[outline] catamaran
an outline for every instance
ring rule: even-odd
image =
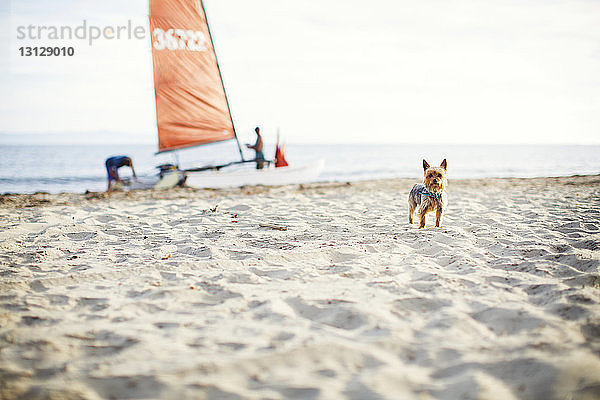
[[[185,181],[188,186],[203,188],[230,187],[249,185],[279,185],[309,182],[317,178],[324,166],[323,159],[305,166],[288,166],[276,168],[272,165],[260,170],[251,168],[255,160],[246,159],[237,136],[204,7],[202,0],[150,0],[149,15],[150,23],[158,139],[158,153],[171,152],[191,147],[235,139],[241,160],[221,165],[210,165],[181,170],[178,166],[163,166],[159,182],[153,187],[158,189],[172,187]]]

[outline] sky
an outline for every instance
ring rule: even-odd
[[[204,0],[236,128],[241,138],[249,140],[254,127],[258,125],[269,140],[279,128],[287,143],[423,143],[475,144],[540,143],[596,144],[600,142],[600,2],[596,0],[413,1],[397,0],[311,0],[299,1],[263,0]],[[75,142],[99,142],[117,139],[132,143],[156,143],[156,132],[150,39],[99,40],[91,46],[81,41],[73,42],[75,57],[33,58],[19,57],[18,47],[32,44],[16,39],[18,26],[26,24],[79,26],[84,21],[101,26],[131,24],[147,27],[148,4],[146,0],[2,0],[0,7],[0,91],[6,96],[0,104],[0,132],[22,135],[67,133]]]

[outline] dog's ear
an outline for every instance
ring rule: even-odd
[[[424,158],[423,160],[423,166],[424,170],[428,170],[426,169],[430,168],[430,166]]]
[[[447,169],[447,162],[445,158],[441,163],[440,166],[442,168],[445,170]]]

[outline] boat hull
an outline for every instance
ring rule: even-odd
[[[124,184],[119,182],[113,185],[115,190],[122,190],[129,191],[154,189],[155,190],[167,190],[183,184],[185,180],[184,172],[179,170],[175,170],[159,175],[145,176],[141,176],[136,179],[126,179]]]
[[[275,186],[313,182],[319,176],[324,167],[324,160],[320,160],[312,164],[300,166],[292,166],[277,168],[267,168],[260,170],[247,168],[233,171],[228,171],[225,169],[218,171],[186,172],[187,177],[186,184],[188,186],[198,188],[224,188],[256,185]]]

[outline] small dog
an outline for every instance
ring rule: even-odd
[[[409,207],[409,223],[413,224],[413,213],[418,206],[419,224],[419,228],[425,228],[425,218],[426,214],[434,210],[436,211],[436,227],[440,226],[441,220],[444,210],[444,208],[447,204],[447,195],[445,190],[447,185],[446,171],[447,169],[447,162],[445,158],[439,167],[430,167],[426,160],[423,160],[424,176],[423,184],[416,184],[412,189],[409,195],[408,201]]]

